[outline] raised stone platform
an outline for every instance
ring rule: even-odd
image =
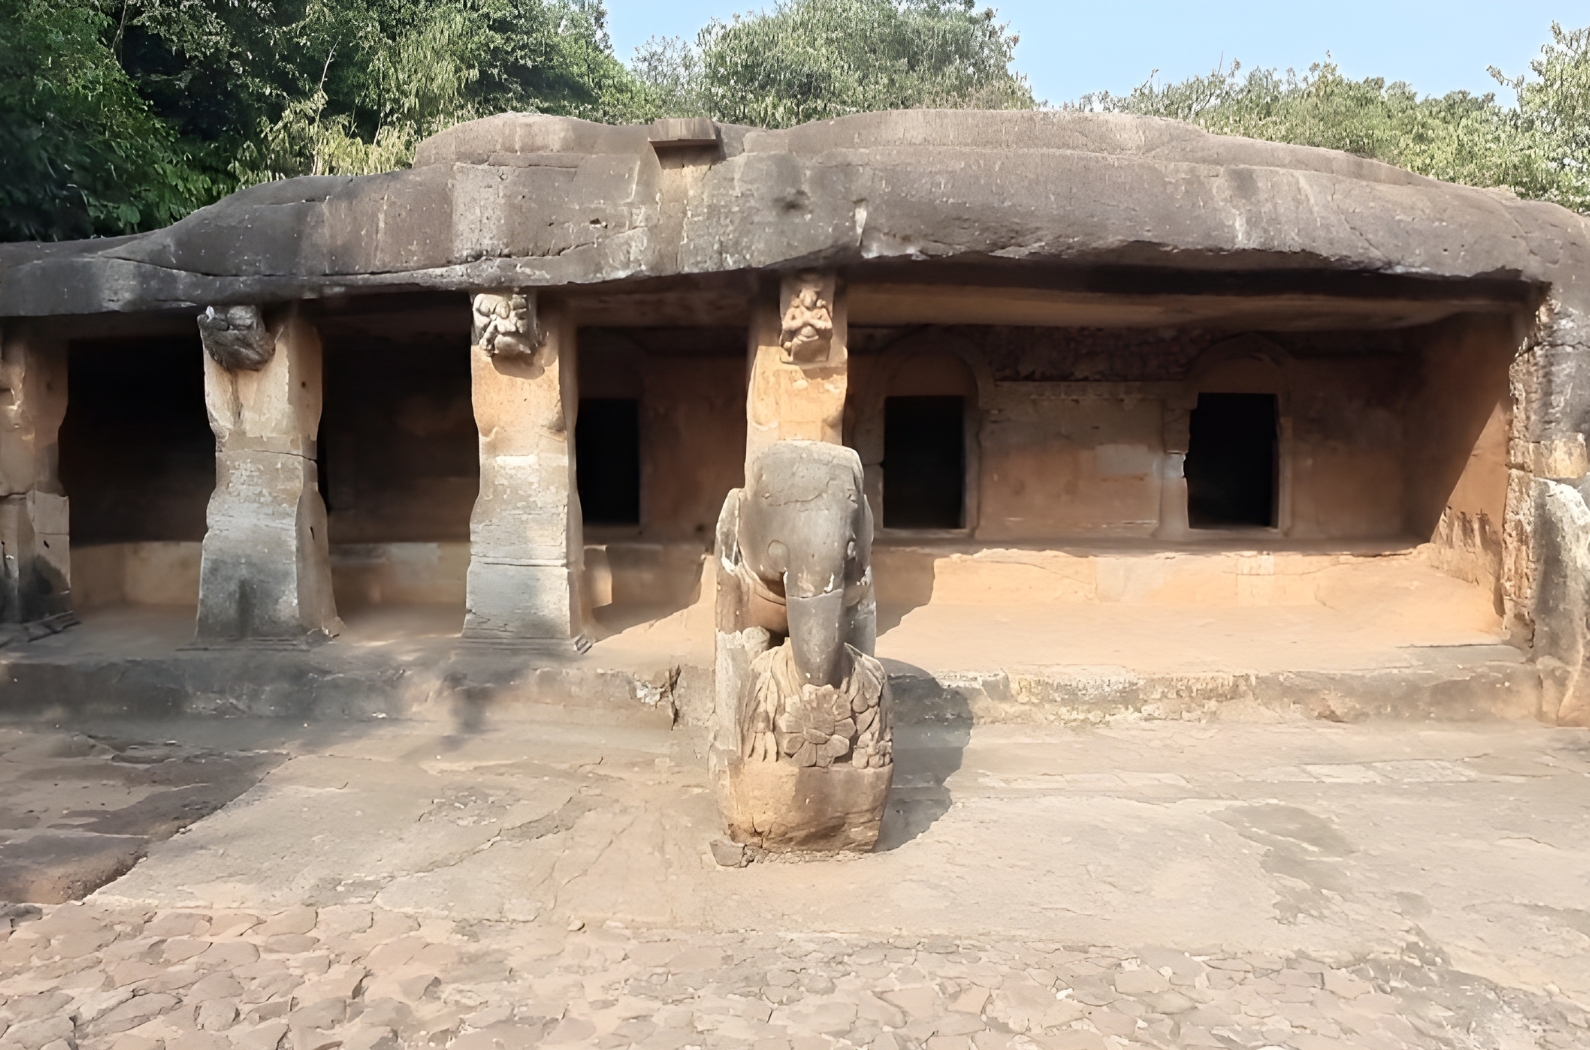
[[[682,669],[663,658],[646,665],[603,666],[578,656],[460,640],[461,609],[451,606],[410,606],[375,610],[347,617],[348,626],[340,637],[317,647],[193,646],[193,609],[182,607],[121,607],[88,612],[82,625],[57,636],[0,650],[0,712],[58,717],[214,715],[335,720],[409,719],[451,723],[460,731],[516,720],[655,727],[672,726]],[[710,679],[686,686],[709,693]]]
[[[1002,552],[990,555],[933,555],[934,569],[913,600],[882,605],[878,652],[890,674],[900,722],[1085,723],[1123,719],[1529,719],[1537,715],[1541,680],[1524,653],[1502,641],[1482,589],[1437,572],[1413,554],[1239,556],[1231,552],[1089,560],[1075,555]],[[0,649],[0,711],[51,716],[197,714],[335,719],[412,719],[471,727],[514,720],[664,727],[679,721],[704,724],[711,708],[712,616],[710,601],[687,606],[611,606],[600,611],[599,641],[582,657],[461,641],[462,608],[452,605],[379,606],[344,612],[346,629],[336,640],[314,649],[192,648],[193,610],[182,606],[98,608],[62,635]],[[1052,562],[1097,580],[1158,581],[1155,587],[1118,588],[1126,600],[1067,599],[1018,584],[1057,577]],[[987,563],[1005,582],[974,586]],[[1202,578],[1196,593],[1181,584]]]

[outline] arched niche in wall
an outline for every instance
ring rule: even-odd
[[[881,351],[863,374],[852,361],[852,399],[847,413],[846,440],[858,451],[866,472],[866,489],[880,530],[972,532],[978,520],[979,435],[982,409],[994,382],[986,363],[973,345],[941,331],[908,333]]]
[[[1258,334],[1244,334],[1211,345],[1190,367],[1181,400],[1167,406],[1165,443],[1168,454],[1184,456],[1184,486],[1174,485],[1175,471],[1169,473],[1162,519],[1174,519],[1178,494],[1185,493],[1185,518],[1161,532],[1174,535],[1179,525],[1193,529],[1274,528],[1286,535],[1292,520],[1291,358],[1281,346]]]

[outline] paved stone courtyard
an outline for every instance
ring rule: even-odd
[[[191,823],[82,903],[12,907],[0,957],[0,1048],[149,1050],[315,1050],[414,1047],[934,1047],[1526,1048],[1590,1045],[1584,1006],[1590,1003],[1590,852],[1584,816],[1590,797],[1590,735],[1529,725],[1142,724],[1086,729],[903,727],[898,740],[900,784],[879,853],[851,859],[716,865],[708,847],[718,828],[694,735],[517,724],[463,734],[421,725],[306,726],[220,720],[81,728],[93,736],[168,740],[172,756],[229,753],[254,762],[261,779],[224,809]]]

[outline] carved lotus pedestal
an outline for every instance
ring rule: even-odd
[[[714,770],[721,810],[733,841],[769,850],[866,851],[875,845],[892,780],[892,740],[887,679],[879,661],[846,645],[848,672],[839,686],[814,686],[801,682],[787,643],[761,653],[752,661],[737,726],[738,747],[715,750]]]

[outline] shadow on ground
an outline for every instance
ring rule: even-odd
[[[48,904],[78,899],[130,870],[151,847],[225,806],[254,785],[288,756],[273,750],[225,750],[179,744],[154,734],[84,733],[33,724],[0,726],[0,901]]]
[[[886,661],[895,713],[894,740],[894,778],[876,850],[885,853],[917,838],[950,809],[953,799],[946,781],[960,769],[973,724],[969,703],[956,691],[942,689],[927,671],[898,661]]]

